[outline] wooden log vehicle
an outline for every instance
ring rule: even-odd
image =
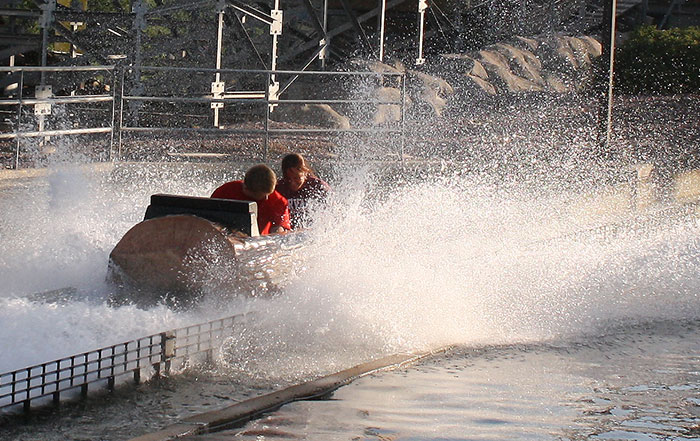
[[[297,232],[279,235],[259,236],[257,222],[257,206],[256,202],[160,194],[154,194],[151,198],[144,220],[130,229],[117,244],[110,254],[108,278],[118,288],[112,299],[117,303],[129,302],[139,305],[151,305],[162,301],[179,306],[190,306],[208,292],[226,296],[249,295],[268,295],[278,290],[293,270],[293,251],[303,245],[303,233]]]

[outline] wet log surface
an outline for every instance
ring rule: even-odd
[[[163,302],[185,307],[189,306],[208,294],[227,296],[245,295],[249,296],[272,295],[278,290],[293,271],[293,253],[304,245],[304,232],[256,237],[249,237],[235,231],[231,231],[213,222],[192,215],[176,215],[162,217],[141,222],[128,231],[111,252],[109,278],[120,291],[113,299],[119,303],[133,303],[139,305],[146,305]]]

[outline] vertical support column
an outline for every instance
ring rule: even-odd
[[[114,139],[115,126],[116,106],[116,69],[111,71],[112,82],[111,80],[112,85],[110,89],[112,101],[112,108],[111,125],[110,140],[108,156],[108,161],[113,161]]]
[[[119,115],[118,132],[117,160],[121,160],[122,144],[122,132],[123,124],[124,102],[124,89],[125,75],[126,67],[121,68],[121,78],[120,91],[121,91],[119,99],[120,105]]]
[[[277,71],[277,63],[278,37],[282,34],[283,16],[283,12],[280,8],[280,0],[275,0],[275,6],[271,13],[273,21],[270,27],[270,33],[272,36],[271,61],[271,71]],[[274,73],[270,76],[270,80],[268,83],[268,100],[277,100],[280,86]],[[270,111],[273,111],[277,104],[269,104]]]
[[[170,370],[172,357],[173,359],[175,355],[175,336],[173,332],[169,331],[160,334],[161,340],[161,354],[160,363],[157,363],[158,365],[163,364],[163,370],[167,375]],[[161,371],[159,369],[158,373],[159,375]]]
[[[614,68],[614,59],[616,32],[616,20],[617,0],[606,0],[603,17],[601,41],[602,41],[602,52],[601,59],[603,63],[601,70],[603,74],[598,76],[601,83],[600,107],[598,117],[599,122],[598,139],[598,145],[600,150],[604,155],[608,154],[611,142],[612,120]]]
[[[378,44],[379,50],[378,58],[381,63],[384,59],[384,36],[385,32],[386,10],[386,0],[380,0],[380,7],[381,9],[378,20],[378,27],[380,31],[378,36],[379,40]]]
[[[406,106],[406,73],[401,73],[403,74],[399,77],[402,83],[401,90],[401,120],[400,159],[402,166],[404,165],[405,137],[405,120],[406,114],[405,110]]]
[[[319,58],[321,61],[321,66],[324,70],[326,66],[326,62],[328,55],[328,51],[330,43],[330,39],[327,35],[328,11],[328,0],[323,0],[323,19],[322,24],[323,32],[325,37],[319,43],[324,46],[319,54]]]
[[[46,0],[41,6],[40,26],[42,29],[41,67],[47,67],[48,40],[48,34],[54,20],[54,13],[56,6],[56,0]],[[40,84],[44,86],[46,72],[42,70],[40,77]]]
[[[130,94],[139,96],[143,94],[143,85],[141,81],[142,51],[142,34],[146,27],[146,20],[145,15],[146,7],[141,0],[135,0],[132,4],[132,11],[135,15],[133,26],[136,33],[136,37],[132,67],[134,70],[134,77],[135,85]],[[135,126],[139,126],[139,115],[140,101],[135,101],[130,104],[130,110],[133,114]]]
[[[269,147],[269,125],[271,106],[269,102],[270,98],[270,86],[265,91],[265,106],[264,135],[264,142],[263,161],[266,161],[267,159]],[[269,71],[266,76],[266,84],[270,85],[272,75]]]
[[[10,16],[9,19],[9,26],[8,26],[10,34],[19,34],[19,32],[16,25],[16,20],[14,16]],[[9,66],[12,67],[15,65],[15,55],[13,54],[9,56]],[[18,3],[16,1],[11,3],[13,7],[16,7]],[[7,73],[11,75],[11,72]]]
[[[41,67],[47,67],[48,43],[48,35],[54,20],[54,14],[56,7],[56,0],[46,0],[41,7],[42,14],[40,18],[40,25],[42,29],[42,38]],[[37,117],[38,131],[43,131],[45,127],[46,105],[35,105],[35,114]],[[44,93],[46,81],[46,71],[42,70],[40,77],[40,85],[36,87],[37,92],[42,94],[41,98],[45,97]],[[48,138],[48,136],[40,141],[41,146]],[[50,112],[50,104],[49,106],[49,114]],[[50,92],[50,85],[48,91]]]
[[[220,0],[217,5],[218,13],[217,49],[216,56],[216,67],[217,71],[215,75],[215,80],[211,85],[212,99],[220,99],[224,97],[225,85],[221,80],[219,69],[221,69],[221,63],[223,40],[223,31],[224,3]],[[214,112],[214,127],[219,127],[219,112],[224,106],[223,102],[212,102],[211,107]]]
[[[425,19],[425,13],[428,7],[427,0],[418,0],[419,29],[418,42],[418,56],[416,60],[416,65],[421,65],[425,63],[425,59],[423,56],[424,27]]]
[[[17,114],[16,137],[16,142],[15,163],[14,168],[17,169],[19,168],[20,142],[21,138],[20,133],[21,119],[23,99],[24,74],[24,70],[20,70],[20,77],[18,93],[18,107]]]

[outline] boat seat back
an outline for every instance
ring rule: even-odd
[[[250,201],[245,201],[202,197],[184,196],[164,194],[153,194],[146,212],[144,220],[165,216],[187,214],[197,216],[222,225],[228,228],[236,230],[251,236],[259,236],[257,220],[257,203]]]

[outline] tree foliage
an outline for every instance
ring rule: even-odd
[[[635,31],[631,37],[618,50],[616,56],[616,83],[621,92],[628,93],[654,93],[667,94],[700,92],[700,27],[692,27],[681,29],[677,28],[666,30],[660,30],[652,26],[644,26]]]

